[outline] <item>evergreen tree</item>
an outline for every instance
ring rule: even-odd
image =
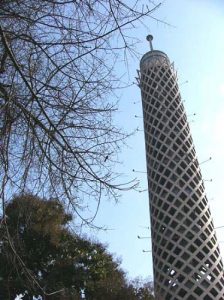
[[[129,284],[125,278],[125,274],[120,267],[120,262],[107,252],[106,248],[100,243],[91,241],[75,234],[69,230],[69,223],[72,219],[70,214],[66,213],[64,208],[60,202],[56,199],[45,200],[32,195],[22,195],[14,198],[6,207],[6,218],[1,220],[0,237],[0,299],[5,299],[13,300],[19,294],[24,294],[23,299],[32,299],[33,296],[42,296],[42,299],[66,300],[73,299],[82,299],[83,294],[87,300],[133,300],[137,299],[145,300],[152,299],[144,296],[146,291],[145,287],[136,289],[135,284]]]

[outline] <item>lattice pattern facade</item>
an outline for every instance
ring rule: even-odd
[[[224,289],[223,266],[211,216],[207,201],[203,182],[190,131],[178,86],[176,73],[166,54],[159,51],[150,51],[143,56],[140,65],[139,83],[142,95],[146,149],[149,190],[152,239],[152,249],[155,291],[156,300],[195,300],[202,299],[207,300],[224,299]]]

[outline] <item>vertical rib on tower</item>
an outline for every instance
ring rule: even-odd
[[[140,64],[140,84],[143,106],[144,122],[150,202],[152,241],[152,249],[155,291],[156,300],[196,300],[200,299],[209,300],[219,300],[224,299],[224,289],[223,266],[211,216],[207,201],[203,182],[190,131],[178,86],[176,73],[166,54],[160,51],[156,51],[152,49],[142,57]],[[150,42],[153,37],[149,36]]]

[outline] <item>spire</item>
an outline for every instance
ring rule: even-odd
[[[152,35],[147,35],[146,40],[149,41],[150,45],[150,50],[153,51],[153,47],[152,43],[153,37]]]

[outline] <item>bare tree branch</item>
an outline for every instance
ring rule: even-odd
[[[113,115],[117,108],[113,93],[121,84],[115,73],[116,63],[121,55],[134,51],[133,44],[134,37],[127,34],[129,28],[152,14],[160,5],[143,6],[149,1],[126,2],[119,0],[84,0],[80,1],[32,0],[2,0],[0,14],[0,133],[0,177],[3,218],[5,201],[15,193],[32,192],[41,196],[51,195],[60,199],[70,206],[82,223],[90,224],[95,218],[100,203],[104,197],[118,199],[120,191],[135,187],[136,182],[122,183],[114,170],[120,148],[128,135],[113,123]],[[96,211],[92,217],[86,216],[84,208],[93,198],[96,202]]]

